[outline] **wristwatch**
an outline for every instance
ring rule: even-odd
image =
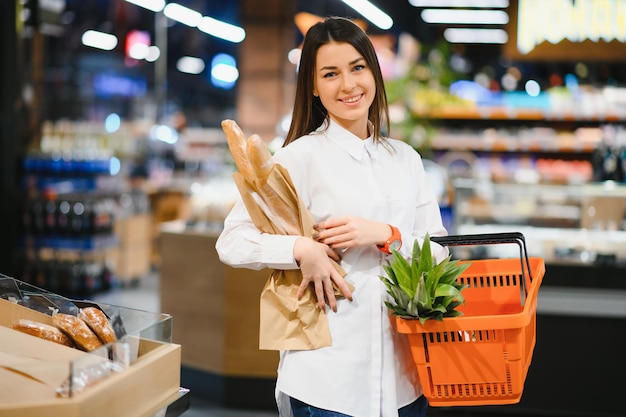
[[[391,235],[386,241],[384,245],[377,245],[378,249],[382,252],[388,254],[392,254],[391,249],[399,250],[402,245],[401,235],[399,230],[396,226],[388,225],[391,229]]]

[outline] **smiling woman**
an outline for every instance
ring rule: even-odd
[[[288,172],[296,192],[312,215],[315,224],[311,235],[263,233],[255,226],[243,200],[239,200],[226,219],[216,246],[221,261],[232,266],[259,269],[299,270],[302,278],[290,304],[301,305],[303,310],[314,305],[325,313],[332,342],[297,349],[284,344],[274,348],[282,349],[276,388],[276,399],[281,416],[309,417],[313,416],[423,416],[427,405],[414,368],[409,366],[410,354],[405,338],[395,332],[384,304],[387,294],[378,277],[383,273],[382,266],[394,247],[407,253],[415,240],[423,241],[425,235],[445,235],[437,200],[430,186],[420,156],[406,143],[385,137],[382,130],[388,125],[388,110],[382,74],[373,44],[361,28],[347,18],[329,17],[315,24],[307,31],[303,44],[291,124],[284,146],[275,152],[273,161]],[[433,254],[440,260],[448,254],[447,249],[435,244]],[[339,261],[341,270],[333,266]]]

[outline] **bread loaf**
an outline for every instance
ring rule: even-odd
[[[74,347],[69,337],[56,327],[43,323],[27,319],[18,319],[12,323],[11,328],[24,333],[28,334],[50,341],[70,347]]]
[[[244,177],[250,181],[254,180],[254,172],[247,156],[246,145],[246,139],[242,131],[235,121],[228,119],[221,121],[222,128],[226,136],[229,150],[233,157],[236,166],[238,170]]]
[[[84,321],[88,326],[98,337],[103,344],[114,343],[117,339],[115,332],[109,320],[101,309],[94,307],[88,307],[80,310],[78,317]]]
[[[58,313],[52,317],[54,325],[61,329],[64,333],[70,337],[76,346],[86,351],[91,351],[103,346],[102,342],[83,320],[75,316],[62,313]]]
[[[248,138],[246,145],[247,154],[258,185],[262,185],[265,184],[273,168],[273,162],[267,144],[258,135],[254,134]]]
[[[266,213],[271,222],[280,227],[284,234],[293,235],[301,235],[300,224],[295,208],[291,207],[276,191],[276,190],[267,184],[266,184],[261,187],[259,194],[261,198],[269,208],[272,213]]]
[[[252,187],[255,192],[253,196],[254,200],[262,200],[262,205],[267,207],[265,214],[274,225],[284,234],[297,235],[301,234],[297,208],[291,206],[290,197],[279,194],[284,187],[278,187],[274,184],[267,183],[268,178],[274,167],[270,152],[265,142],[256,134],[245,140],[243,134],[237,124],[231,120],[223,120],[222,127],[228,139],[229,148],[240,172]]]

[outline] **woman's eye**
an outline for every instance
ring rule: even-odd
[[[365,69],[365,65],[356,65],[354,68],[355,71],[360,71],[364,69]]]
[[[324,74],[323,77],[326,78],[334,77],[337,74],[333,72],[329,72],[329,73]]]

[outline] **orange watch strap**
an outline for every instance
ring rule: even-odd
[[[377,245],[378,249],[382,252],[387,254],[391,254],[391,250],[390,248],[393,244],[397,245],[397,250],[399,250],[402,244],[401,234],[398,228],[394,226],[389,224],[391,230],[391,234],[390,236],[383,245]]]

